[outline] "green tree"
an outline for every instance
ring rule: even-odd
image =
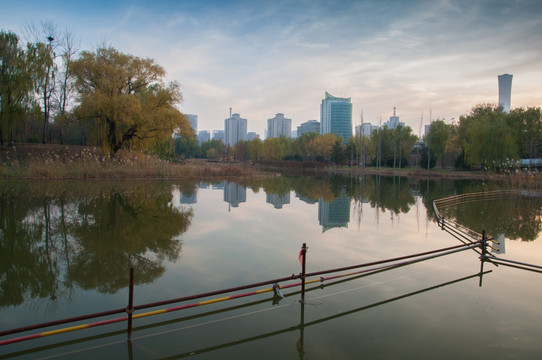
[[[132,149],[147,149],[155,139],[170,136],[176,128],[183,134],[193,133],[187,118],[174,107],[183,99],[177,82],[164,83],[165,70],[151,59],[145,59],[121,53],[112,48],[101,48],[93,52],[84,51],[78,59],[71,64],[76,81],[79,103],[75,110],[76,117],[94,121],[94,141],[108,151],[115,152],[129,144]]]
[[[522,108],[513,109],[507,117],[508,125],[515,137],[522,158],[527,158],[531,159],[539,157],[541,152],[542,124],[542,117],[540,108],[531,107],[526,109]]]
[[[28,45],[26,51],[19,46],[19,39],[17,35],[11,32],[2,32],[0,34],[0,147],[4,146],[4,141],[11,142],[15,141],[21,123],[36,105],[34,98],[34,82],[40,77],[35,64],[37,64],[41,53],[37,46]]]
[[[225,153],[225,148],[224,144],[219,140],[213,139],[208,141],[201,144],[200,149],[202,156],[206,157],[207,158],[215,159],[221,156]]]
[[[198,142],[195,136],[183,136],[181,133],[181,136],[175,138],[174,143],[174,151],[175,155],[184,158],[193,158],[197,157],[201,154],[201,150],[199,146],[198,147]]]
[[[338,165],[344,164],[347,158],[343,144],[342,137],[341,137],[339,138],[338,138],[334,145],[333,145],[330,158],[332,162]]]
[[[263,142],[258,138],[254,138],[254,139],[250,141],[249,148],[249,156],[251,160],[256,161],[260,160],[262,157],[264,152],[263,147]]]
[[[441,159],[441,167],[444,168],[444,154],[447,142],[450,136],[450,127],[441,119],[437,119],[431,123],[429,132],[426,138],[427,145],[435,157],[437,159]]]
[[[499,166],[508,159],[514,159],[519,157],[519,151],[517,142],[507,122],[507,114],[503,112],[501,107],[496,106],[489,104],[483,104],[474,107],[469,115],[460,117],[459,133],[462,139],[462,146],[465,156],[464,161],[467,166],[478,165],[493,168]]]

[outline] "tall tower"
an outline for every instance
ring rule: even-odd
[[[243,141],[247,139],[247,120],[240,118],[240,114],[234,113],[227,119],[225,119],[225,145],[233,147],[237,142],[243,140]]]
[[[352,107],[351,98],[341,98],[330,95],[328,92],[325,92],[325,99],[322,100],[321,107],[321,113],[320,134],[333,133],[338,136],[342,136],[344,144],[352,135]]]
[[[499,95],[499,105],[503,107],[503,111],[506,113],[510,113],[511,103],[511,91],[512,79],[513,75],[507,74],[498,75]]]

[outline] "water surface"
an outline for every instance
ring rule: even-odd
[[[308,244],[307,271],[311,272],[386,259],[455,245],[459,242],[437,226],[431,200],[446,196],[483,190],[482,183],[466,181],[417,181],[394,177],[338,178],[285,177],[248,183],[102,182],[20,182],[3,184],[0,197],[0,330],[84,314],[127,307],[129,267],[135,267],[135,305],[285,277],[301,272],[298,254],[303,243]],[[363,356],[374,358],[472,358],[539,358],[542,346],[538,340],[542,334],[540,274],[486,263],[482,269],[478,255],[472,250],[362,277],[307,286],[306,303],[300,304],[299,288],[283,289],[284,300],[268,293],[135,320],[131,343],[126,341],[126,323],[114,324],[0,347],[0,356],[8,358],[165,358],[264,358],[349,359]],[[542,265],[542,242],[539,238],[541,204],[536,198],[460,205],[447,213],[468,227],[506,237],[503,257]]]

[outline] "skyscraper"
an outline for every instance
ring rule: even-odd
[[[239,141],[247,139],[247,120],[240,118],[239,114],[235,113],[225,120],[225,146],[233,146]]]
[[[352,107],[351,98],[343,98],[335,97],[326,92],[325,93],[325,99],[322,100],[321,107],[321,111],[320,134],[333,133],[338,136],[342,136],[344,144],[352,135]]]
[[[193,114],[186,114],[187,117],[191,125],[193,130],[194,130],[194,134],[197,134],[198,132],[198,116]]]
[[[499,105],[503,107],[503,112],[509,113],[511,106],[511,91],[512,79],[513,75],[507,74],[498,75],[499,93]]]
[[[292,137],[291,136],[291,119],[285,118],[283,113],[277,113],[275,117],[267,120],[268,126],[267,131],[268,129],[267,138],[272,138],[279,137],[283,135],[288,138]]]

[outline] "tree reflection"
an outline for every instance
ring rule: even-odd
[[[542,229],[541,208],[542,210],[542,199],[538,198],[527,198],[515,197],[505,199],[480,201],[464,203],[439,209],[442,215],[478,232],[485,230],[487,234],[494,236],[502,233],[507,238],[513,240],[534,241]]]
[[[172,205],[171,185],[166,183],[124,183],[120,184],[86,183],[82,189],[80,183],[50,183],[47,187],[30,183],[19,183],[13,186],[3,188],[0,199],[0,306],[15,305],[25,301],[25,297],[54,299],[67,296],[76,284],[85,289],[96,289],[101,292],[113,293],[128,285],[129,269],[131,265],[137,268],[136,284],[150,282],[162,275],[165,270],[164,261],[176,261],[182,249],[181,235],[189,228],[193,210],[179,209]]]

